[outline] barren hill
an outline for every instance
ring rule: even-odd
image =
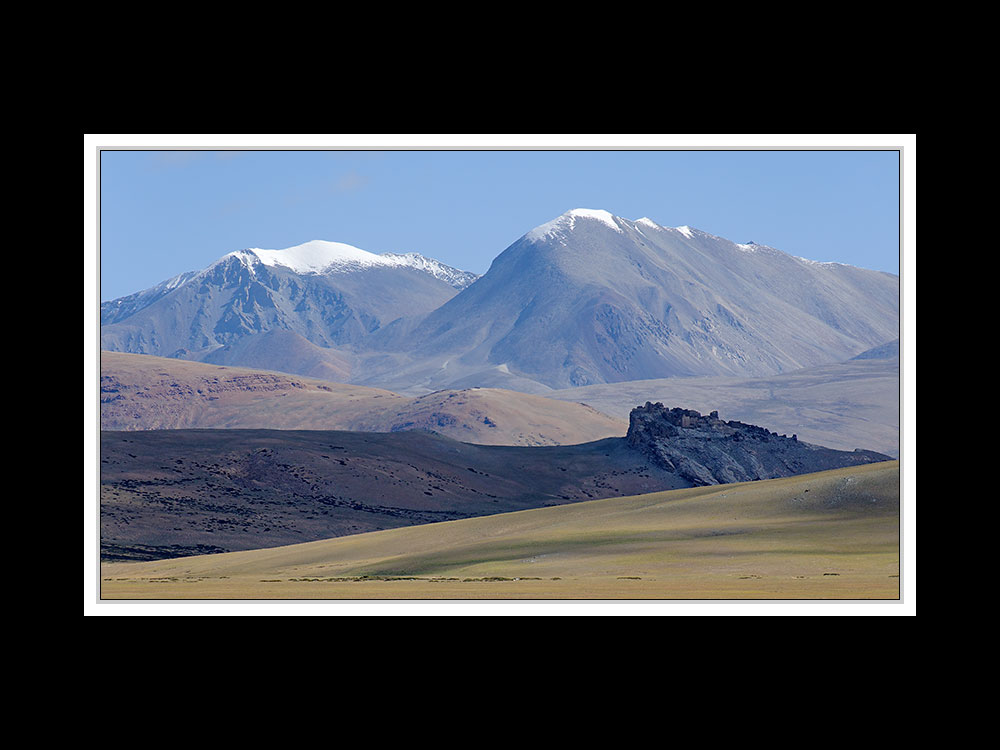
[[[145,559],[263,547],[528,508],[689,485],[686,480],[650,463],[618,437],[574,446],[522,447],[472,445],[421,432],[373,433],[333,431],[249,430],[169,430],[101,433],[101,556],[107,559]]]
[[[101,352],[101,425],[104,430],[132,430],[205,428],[278,429],[328,429],[391,432],[405,430],[433,431],[460,441],[502,445],[547,445],[579,443],[625,434],[627,423],[578,403],[558,401],[502,389],[474,389],[438,392],[414,399],[379,389],[311,379],[292,375],[135,354]]]

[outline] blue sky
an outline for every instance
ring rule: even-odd
[[[899,273],[899,160],[897,151],[105,151],[100,173],[101,300],[107,300],[144,289],[181,272],[200,269],[229,252],[246,247],[281,248],[316,239],[344,242],[372,252],[418,252],[459,268],[484,273],[498,254],[528,230],[572,208],[600,208],[632,220],[646,216],[664,226],[688,225],[741,243],[751,240],[803,257]]]

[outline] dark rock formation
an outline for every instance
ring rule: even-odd
[[[662,403],[648,403],[632,410],[626,441],[630,447],[639,451],[651,461],[695,485],[707,485],[775,478],[881,461],[891,460],[889,456],[859,449],[852,452],[835,450],[802,442],[795,436],[779,435],[759,426],[719,419],[717,410],[704,417],[697,411],[679,408],[668,409]]]

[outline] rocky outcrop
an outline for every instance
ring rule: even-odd
[[[762,427],[735,421],[722,421],[716,410],[705,416],[694,410],[666,407],[661,403],[648,403],[632,410],[626,441],[630,447],[641,452],[648,460],[698,486],[776,478],[881,461],[890,460],[889,456],[866,450],[840,451],[798,441],[797,436],[779,435]]]

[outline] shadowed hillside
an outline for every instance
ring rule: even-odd
[[[180,430],[101,433],[101,544],[104,559],[146,559],[261,547],[573,502],[746,478],[766,478],[886,460],[879,454],[833,451],[773,435],[763,428],[711,420],[710,427],[675,427],[646,408],[642,420],[634,420],[628,436],[569,446],[531,447],[473,445],[422,432],[385,433],[258,430]]]
[[[246,430],[172,430],[135,432],[103,432],[101,438],[101,545],[104,559],[144,559],[262,547],[541,506],[689,485],[687,481],[649,463],[621,439],[609,439],[581,445],[533,448],[471,445],[424,433],[384,433]]]

